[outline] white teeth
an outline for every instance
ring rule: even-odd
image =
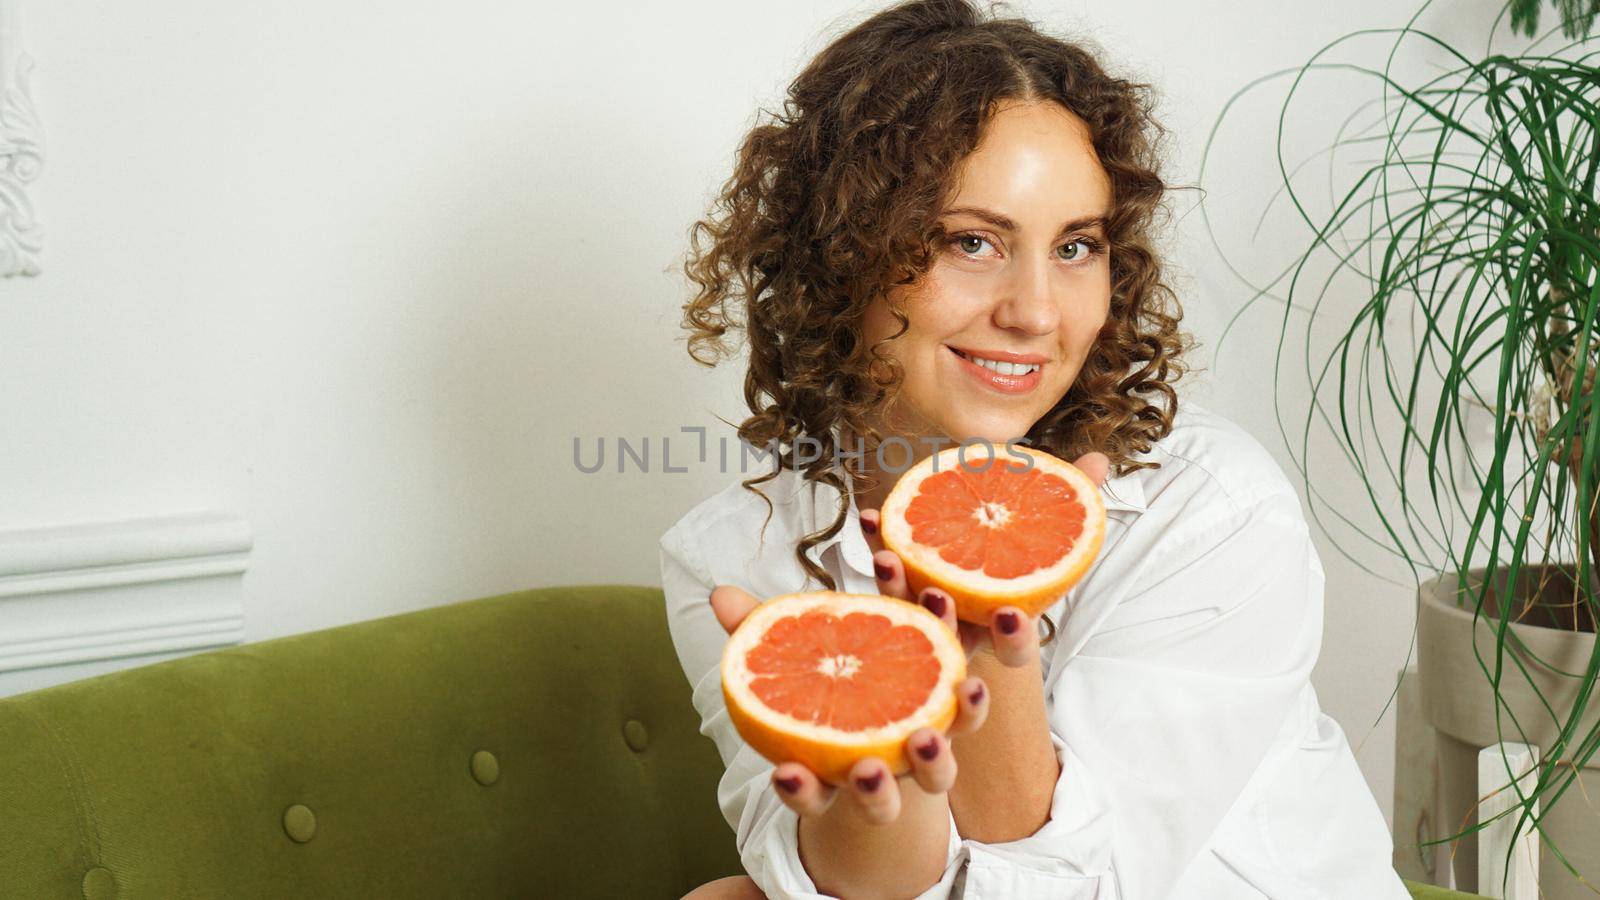
[[[1030,374],[1040,368],[1040,364],[1027,364],[1004,362],[980,358],[975,356],[966,356],[970,361],[1000,374],[1013,376]]]

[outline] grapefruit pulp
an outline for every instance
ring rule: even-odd
[[[1018,445],[1002,447],[977,444],[944,450],[921,461],[901,475],[883,505],[880,516],[883,545],[900,556],[913,597],[929,586],[941,588],[954,599],[958,619],[987,626],[996,607],[1012,605],[1037,618],[1080,579],[1100,549],[1105,529],[1105,507],[1098,486],[1077,467],[1047,453]]]
[[[922,606],[884,597],[824,591],[778,596],[755,607],[727,640],[721,662],[722,689],[731,721],[746,742],[771,762],[799,761],[830,785],[843,784],[855,763],[868,755],[882,759],[896,776],[911,770],[904,744],[912,732],[925,726],[944,733],[957,715],[956,686],[966,678],[966,656],[956,633]]]

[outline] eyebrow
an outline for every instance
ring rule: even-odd
[[[1018,231],[1018,226],[1015,221],[1004,215],[994,211],[979,207],[964,206],[946,210],[944,215],[952,215],[961,214],[970,215],[983,220],[997,228],[1008,231]],[[1058,235],[1095,227],[1106,228],[1106,218],[1104,213],[1070,220],[1062,225]]]

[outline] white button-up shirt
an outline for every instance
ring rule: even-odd
[[[1322,711],[1309,678],[1321,643],[1324,575],[1295,490],[1265,448],[1232,422],[1182,399],[1172,432],[1139,458],[1161,464],[1106,481],[1107,533],[1098,557],[1080,582],[1048,610],[1060,633],[1040,651],[1048,718],[1061,769],[1047,822],[1031,836],[1002,844],[961,838],[952,815],[945,873],[920,898],[1096,900],[1405,900],[1410,896],[1391,866],[1391,837],[1339,725]],[[796,814],[777,797],[769,782],[774,765],[744,743],[729,720],[720,687],[720,656],[727,638],[707,600],[714,585],[737,585],[762,598],[819,587],[792,556],[797,540],[833,521],[839,493],[787,472],[760,487],[774,505],[762,539],[766,504],[736,483],[694,508],[661,538],[662,578],[670,630],[706,734],[715,742],[726,767],[717,795],[747,872],[771,900],[822,897],[799,860]],[[808,551],[845,592],[877,593],[870,553],[852,503],[840,534]]]

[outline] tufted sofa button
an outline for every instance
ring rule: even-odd
[[[290,838],[299,843],[306,843],[314,837],[317,823],[314,812],[304,805],[296,804],[286,808],[283,817],[283,827]]]
[[[636,720],[631,719],[626,722],[623,731],[627,745],[636,752],[641,752],[648,746],[648,734],[644,725]]]
[[[84,874],[81,885],[82,895],[86,900],[114,900],[117,896],[117,885],[113,875],[107,868],[97,866],[90,869]]]
[[[498,781],[499,767],[497,759],[491,751],[479,750],[474,753],[470,761],[470,770],[473,778],[485,787]]]

